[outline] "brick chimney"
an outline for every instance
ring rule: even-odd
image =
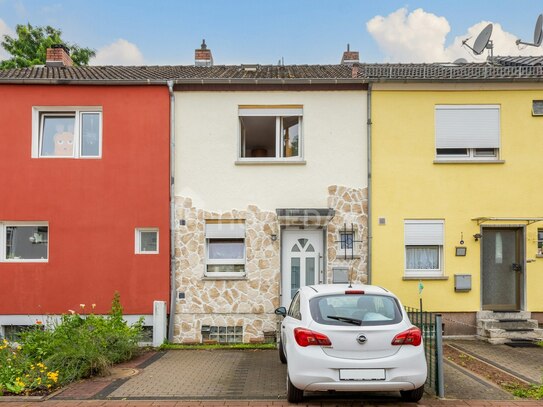
[[[195,52],[195,66],[213,66],[213,60],[211,50],[207,49],[207,46],[204,38],[200,48],[201,49],[196,49]]]
[[[51,67],[73,66],[73,62],[69,54],[69,48],[62,44],[55,44],[46,50],[46,66]]]
[[[351,45],[347,44],[347,49],[343,54],[341,62],[341,64],[346,65],[350,65],[354,64],[359,63],[359,52],[357,51],[350,51],[350,46]]]

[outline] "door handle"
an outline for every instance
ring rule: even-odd
[[[317,263],[319,280],[319,284],[324,284],[324,282],[323,269],[321,265],[321,261],[322,257],[320,251],[318,254]]]
[[[519,272],[523,271],[522,270],[522,266],[521,264],[513,263],[512,266],[512,271]]]

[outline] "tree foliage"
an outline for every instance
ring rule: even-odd
[[[66,42],[61,38],[62,32],[58,29],[49,26],[41,27],[34,27],[29,23],[25,25],[20,24],[16,26],[16,37],[5,35],[1,44],[4,49],[11,54],[11,58],[0,62],[0,68],[3,69],[28,67],[36,65],[43,65],[46,61],[46,50],[55,44],[62,44],[70,48],[72,60],[75,66],[88,65],[89,59],[95,55],[95,51],[89,48],[84,48],[80,47],[76,44],[71,44]]]

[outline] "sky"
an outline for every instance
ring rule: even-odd
[[[249,64],[277,64],[280,59],[286,64],[337,64],[349,43],[351,51],[360,51],[360,62],[385,63],[450,62],[462,57],[470,61],[485,62],[487,51],[477,57],[461,43],[468,38],[471,46],[480,32],[488,23],[493,23],[492,39],[494,46],[494,55],[543,55],[543,47],[516,46],[515,39],[532,42],[537,18],[543,11],[543,0],[422,0],[412,1],[390,0],[133,0],[0,0],[0,37],[14,35],[16,25],[29,23],[35,26],[50,25],[61,30],[65,41],[94,49],[97,56],[90,61],[90,65],[190,65],[194,63],[194,52],[205,38],[216,65]],[[0,48],[0,60],[10,56]]]

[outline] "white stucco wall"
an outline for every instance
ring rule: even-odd
[[[278,208],[327,207],[327,188],[331,185],[344,185],[355,188],[367,187],[367,126],[366,91],[319,91],[297,92],[270,91],[254,92],[175,92],[175,131],[176,135],[175,160],[175,196],[191,197],[194,206],[214,211],[224,211],[244,208],[252,204],[264,210],[274,210]],[[304,165],[237,165],[239,128],[238,105],[288,105],[303,105]]]

